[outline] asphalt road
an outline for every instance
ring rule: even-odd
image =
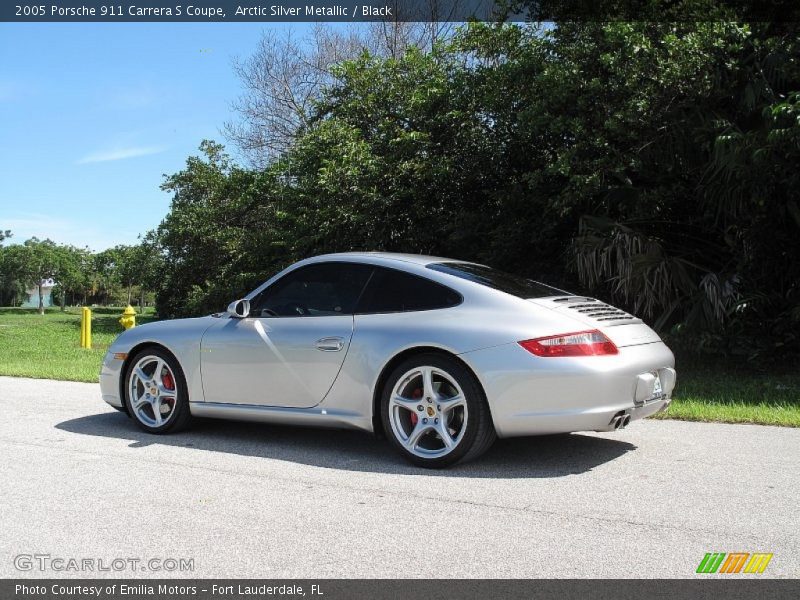
[[[0,377],[0,577],[167,576],[163,571],[92,572],[16,570],[14,556],[47,553],[51,558],[102,559],[108,569],[114,559],[194,558],[194,570],[169,576],[289,578],[302,577],[692,577],[705,552],[771,552],[775,554],[763,577],[800,577],[800,429],[660,421],[637,422],[624,432],[502,440],[480,461],[440,473],[413,468],[393,454],[387,443],[356,432],[314,430],[214,421],[198,421],[190,432],[156,437],[139,431],[131,420],[101,402],[98,385]]]

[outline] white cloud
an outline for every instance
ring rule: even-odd
[[[78,160],[76,164],[81,164],[122,160],[137,157],[157,154],[165,151],[168,148],[161,146],[137,146],[139,147],[116,148],[116,149],[101,151],[89,154]]]

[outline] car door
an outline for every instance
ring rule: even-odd
[[[250,316],[246,318],[224,318],[206,331],[201,344],[201,369],[204,395],[207,402],[301,408],[313,407],[321,402],[337,377],[349,347],[353,331],[353,312],[372,271],[369,265],[341,262],[325,262],[303,266],[288,273],[252,299]]]

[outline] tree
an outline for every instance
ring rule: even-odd
[[[256,165],[263,167],[288,151],[299,134],[306,129],[316,112],[315,106],[326,88],[337,83],[336,65],[365,53],[375,56],[398,58],[412,48],[430,51],[436,42],[452,34],[452,26],[435,1],[431,3],[425,19],[382,21],[344,31],[324,24],[315,24],[306,40],[298,39],[291,30],[264,32],[256,50],[250,57],[235,61],[234,70],[245,90],[232,106],[239,114],[240,120],[225,124],[225,135]]]
[[[136,246],[118,245],[113,248],[115,256],[115,279],[125,288],[127,297],[126,304],[130,305],[132,301],[132,294],[133,286],[137,284],[139,280],[139,276],[138,272],[140,265],[137,265]]]
[[[63,312],[67,303],[68,295],[71,300],[71,304],[76,304],[75,295],[83,294],[91,275],[85,267],[90,263],[89,259],[90,253],[88,249],[82,249],[69,245],[59,245],[56,250],[58,255],[58,275],[54,292],[58,295],[59,303]]]
[[[160,316],[174,316],[201,313],[222,308],[285,260],[285,240],[277,226],[283,216],[276,211],[275,195],[281,186],[274,171],[258,172],[244,169],[233,164],[220,145],[204,141],[200,148],[204,156],[189,158],[184,170],[167,178],[162,187],[174,194],[169,214],[159,226],[154,238],[157,245],[156,259],[161,271],[158,277],[157,306]]]
[[[8,247],[0,246],[0,305],[4,306],[6,305],[15,306],[18,298],[25,290],[25,285],[22,279],[21,271],[22,259],[18,256],[19,252],[19,246],[13,245]],[[5,235],[6,239],[10,235]],[[10,232],[3,232],[7,234]]]
[[[92,258],[92,267],[95,290],[99,293],[102,300],[102,305],[108,305],[115,286],[119,284],[119,272],[118,268],[121,261],[121,252],[119,246],[95,253]]]
[[[140,295],[139,302],[140,312],[143,312],[144,304],[144,297],[147,290],[155,290],[158,283],[161,259],[152,234],[144,238],[139,244],[131,246],[120,245],[114,248],[116,255],[116,277],[126,290],[128,306],[132,303],[133,291],[134,287],[138,286]]]
[[[38,309],[40,314],[44,314],[43,284],[49,279],[56,278],[58,271],[58,257],[55,243],[50,240],[41,241],[34,237],[26,241],[21,245],[14,245],[7,248],[4,253],[9,266],[9,270],[17,281],[23,285],[36,287],[38,291],[39,301]]]
[[[145,305],[145,296],[146,292],[153,292],[159,289],[165,270],[165,259],[158,244],[155,232],[148,232],[136,248],[136,254],[135,261],[139,265],[138,269],[139,287],[140,291],[139,306],[140,314],[143,314]]]
[[[800,270],[793,256],[799,255],[796,170],[788,165],[800,159],[797,92],[800,87],[796,25],[710,23],[700,26],[633,27],[623,24],[594,28],[597,42],[615,49],[612,55],[598,47],[586,49],[587,54],[606,57],[606,65],[616,74],[617,100],[601,104],[614,106],[614,117],[594,126],[595,138],[617,153],[612,162],[617,182],[596,188],[593,203],[587,206],[575,245],[576,266],[584,284],[605,290],[653,321],[657,327],[692,332],[690,344],[752,355],[798,347],[797,325],[800,321]],[[608,161],[608,151],[594,150]]]
[[[217,309],[290,261],[320,252],[356,249],[380,249],[441,254],[488,263],[582,293],[597,294],[644,316],[654,325],[693,346],[765,355],[800,351],[800,245],[800,215],[796,165],[800,160],[800,47],[797,23],[750,24],[702,19],[697,22],[570,22],[546,28],[503,24],[471,24],[424,52],[412,46],[395,55],[365,52],[326,68],[327,78],[314,84],[301,120],[290,125],[281,152],[257,168],[239,168],[213,143],[203,144],[203,158],[189,158],[186,169],[166,180],[165,189],[175,194],[169,215],[159,227],[157,239],[167,265],[157,298],[160,313],[191,314]]]

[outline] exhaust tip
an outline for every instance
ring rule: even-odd
[[[623,426],[623,422],[626,415],[623,411],[621,411],[614,415],[609,423],[609,427],[613,427],[614,430],[618,430]]]
[[[621,420],[622,423],[621,428],[626,428],[630,422],[631,418],[629,415],[627,416],[626,416],[622,419]]]

